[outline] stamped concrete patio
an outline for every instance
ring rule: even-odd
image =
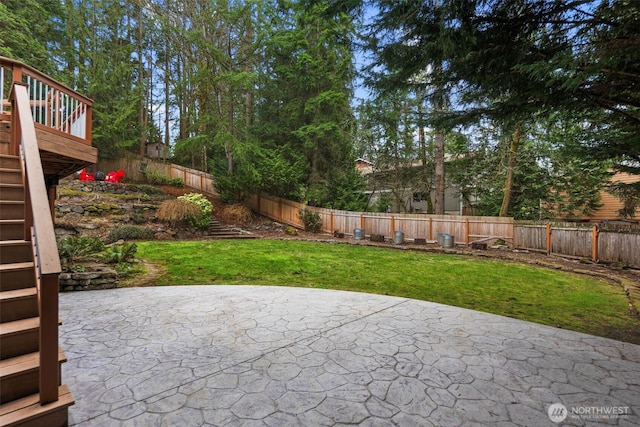
[[[62,372],[77,401],[70,411],[71,426],[319,426],[350,425],[376,426],[555,425],[552,419],[568,425],[610,424],[624,426],[640,426],[640,346],[444,305],[393,297],[313,289],[237,286],[186,286],[180,287],[130,288],[62,294],[60,298],[61,345],[69,358]]]

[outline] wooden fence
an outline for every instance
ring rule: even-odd
[[[590,259],[595,262],[613,262],[636,268],[640,267],[640,233],[627,231],[602,230],[596,225],[587,228],[583,227],[555,227],[550,224],[536,225],[516,224],[514,232],[514,246],[518,248],[541,251],[551,254],[557,254]]]
[[[207,173],[173,164],[169,164],[170,168],[169,174],[170,178],[181,178],[184,182],[186,186],[197,190],[204,193],[213,194],[218,194],[215,189],[213,176]]]
[[[421,238],[431,241],[435,241],[439,233],[453,234],[455,243],[468,245],[472,241],[495,239],[502,239],[508,242],[513,242],[513,235],[514,223],[513,218],[444,215],[406,214],[398,214],[363,212],[355,212],[309,207],[299,203],[276,197],[262,194],[252,196],[247,203],[255,211],[276,221],[300,228],[304,227],[298,215],[300,209],[308,209],[319,214],[322,221],[322,231],[330,233],[335,231],[349,235],[353,235],[356,228],[364,229],[365,235],[378,234],[393,238],[395,231],[402,231],[406,240],[411,241],[417,238]]]
[[[100,170],[104,172],[114,171],[120,169],[125,170],[125,179],[129,182],[144,182],[145,178],[142,170],[149,171],[166,176],[170,178],[179,178],[183,180],[186,186],[207,194],[217,194],[215,189],[213,176],[207,173],[177,165],[145,158],[143,161],[138,158],[122,158],[118,159],[100,159],[98,164],[93,167],[94,171]]]

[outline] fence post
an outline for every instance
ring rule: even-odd
[[[433,220],[430,216],[429,219],[429,240],[433,240]]]
[[[599,256],[598,250],[599,246],[599,233],[598,226],[594,224],[592,231],[592,261],[594,262],[598,262]]]
[[[552,251],[552,231],[551,224],[547,222],[546,229],[546,243],[547,255],[550,255]]]
[[[364,216],[361,212],[360,217],[360,228],[363,228],[364,230]]]
[[[332,209],[330,212],[330,231],[332,234],[335,230],[334,223],[334,213]]]
[[[392,214],[391,219],[391,225],[390,236],[392,239],[394,234],[395,228],[395,218]]]
[[[465,218],[465,242],[466,246],[469,246],[469,219],[467,218]]]

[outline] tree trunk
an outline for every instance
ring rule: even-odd
[[[435,139],[435,214],[440,215],[444,215],[445,211],[445,186],[444,163],[444,132],[440,130],[436,132]]]
[[[445,136],[443,130],[436,130],[435,139],[435,215],[444,215],[445,211],[445,179],[444,164],[445,160],[444,151]],[[436,94],[434,100],[434,109],[436,113],[443,111],[443,103],[441,91],[441,87],[436,88]],[[439,70],[438,66],[435,70]]]
[[[165,133],[164,138],[164,142],[165,144],[163,152],[163,160],[166,162],[168,155],[169,146],[170,142],[170,104],[170,62],[169,58],[170,52],[170,44],[168,41],[166,44],[165,69],[165,73],[164,77],[165,81],[165,118],[164,129]]]
[[[139,7],[138,32],[138,38],[137,42],[138,46],[138,90],[140,98],[139,100],[138,121],[140,128],[140,158],[143,159],[145,154],[146,142],[146,126],[145,122],[146,98],[146,91],[144,88],[144,75],[145,73],[143,61],[143,16],[142,7]]]
[[[505,182],[504,194],[499,216],[504,217],[508,216],[508,211],[510,206],[513,187],[515,167],[516,165],[517,154],[519,150],[522,130],[521,129],[521,124],[517,124],[514,132],[511,136],[507,162],[507,172]]]
[[[427,209],[427,214],[433,214],[434,208],[431,196],[432,181],[431,177],[432,177],[429,169],[428,152],[425,132],[424,127],[424,123],[422,119],[423,109],[421,100],[418,105],[419,127],[419,141],[420,153],[422,164],[421,170],[422,176],[422,182],[425,193]]]

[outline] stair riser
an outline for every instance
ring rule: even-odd
[[[0,348],[0,359],[6,359],[24,354],[35,352],[39,350],[39,333],[38,329],[33,329],[2,338],[2,345]]]
[[[35,295],[31,296],[9,301],[4,301],[0,302],[0,322],[6,322],[38,316],[37,297]]]
[[[0,272],[0,291],[23,289],[35,286],[35,274],[33,269],[27,269],[25,270],[14,271],[6,272]]]
[[[39,380],[38,376],[40,368],[17,374],[9,378],[3,378],[0,384],[0,399],[2,402],[6,402],[24,397],[38,392],[39,386]]]
[[[17,157],[10,157],[0,156],[0,168],[20,169],[21,168],[20,163],[20,159]]]
[[[0,240],[20,240],[24,239],[25,235],[24,230],[24,224],[0,224]]]
[[[0,220],[15,219],[24,219],[24,203],[0,203]]]
[[[28,244],[8,245],[0,245],[0,262],[4,264],[28,262],[32,261],[32,250],[29,242]]]
[[[0,186],[0,198],[4,200],[11,200],[24,201],[24,191],[23,187],[12,187]]]
[[[57,409],[34,419],[30,419],[26,421],[22,421],[18,424],[16,424],[15,427],[44,427],[42,426],[53,427],[68,427],[68,405]],[[14,427],[15,426],[10,424],[6,427]]]
[[[68,416],[68,407],[74,404],[73,397],[66,386],[61,386],[58,390],[59,400],[45,405],[40,405],[39,400],[39,396],[35,394],[22,399],[17,405],[14,401],[8,404],[14,404],[4,412],[0,413],[0,425],[7,427],[67,427],[69,423]]]
[[[0,170],[0,183],[11,184],[21,184],[23,183],[22,179],[22,175],[20,170],[13,170],[9,171],[5,170]]]

